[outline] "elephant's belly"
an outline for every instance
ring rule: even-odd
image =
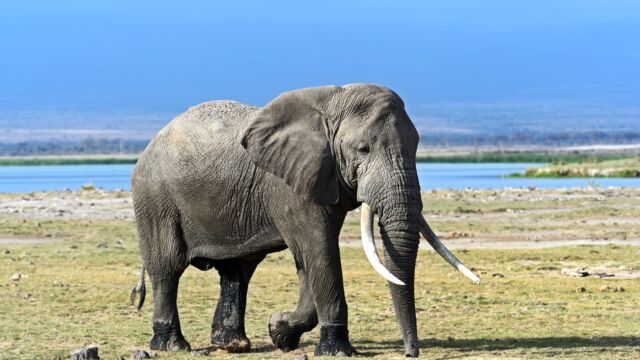
[[[194,260],[201,262],[205,260],[218,260],[249,257],[253,255],[257,255],[284,250],[287,246],[279,233],[275,229],[268,226],[260,226],[240,229],[236,226],[220,224],[213,227],[208,231],[201,226],[191,221],[187,218],[183,218],[183,225],[184,241],[186,242],[188,258],[190,262]],[[193,264],[200,268],[197,264]]]

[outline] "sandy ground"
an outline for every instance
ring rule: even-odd
[[[500,249],[545,248],[569,245],[629,245],[640,246],[640,188],[597,188],[551,189],[524,188],[520,189],[488,190],[436,190],[423,192],[424,215],[449,247],[456,249],[491,248]],[[121,221],[134,223],[131,192],[99,190],[87,191],[41,192],[23,194],[0,193],[0,222],[5,217],[27,221]],[[343,246],[359,246],[359,211],[355,210],[347,217],[341,238]],[[0,233],[0,244],[50,242],[56,239],[50,238],[17,237]],[[425,241],[422,246],[428,248]]]

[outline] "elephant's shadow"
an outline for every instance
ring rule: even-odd
[[[558,350],[577,348],[610,348],[632,346],[640,348],[640,337],[632,336],[606,336],[602,337],[547,337],[523,338],[466,339],[452,339],[448,340],[432,339],[420,340],[420,347],[423,352],[431,348],[452,349],[460,352],[481,351],[501,351],[523,349],[548,349],[550,356],[557,354]],[[379,341],[363,339],[354,341],[355,346],[359,349],[359,355],[366,357],[374,356],[382,354],[378,350],[398,349],[400,352],[403,347],[403,341]]]

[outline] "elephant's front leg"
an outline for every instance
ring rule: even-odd
[[[348,311],[344,293],[338,242],[339,227],[335,229],[327,229],[321,225],[329,223],[325,221],[317,221],[321,224],[313,223],[301,226],[294,222],[285,223],[280,229],[296,260],[300,265],[306,276],[306,282],[311,291],[320,327],[320,341],[315,350],[317,356],[327,355],[350,356],[356,354],[356,350],[351,345],[348,334]],[[333,221],[334,224],[340,225],[341,221]],[[305,241],[296,241],[292,239],[305,239]],[[295,220],[302,220],[298,215]]]
[[[245,314],[248,285],[252,275],[257,265],[265,257],[260,257],[259,259],[246,261],[244,260],[227,260],[218,262],[214,265],[217,269],[220,275],[220,298],[212,322],[212,333],[211,338],[212,344],[217,346],[230,352],[250,352],[251,344],[245,333],[244,318]]]
[[[273,314],[269,321],[269,333],[275,346],[286,352],[293,350],[297,348],[302,334],[311,330],[318,324],[318,318],[314,302],[312,290],[308,283],[307,276],[300,263],[296,260],[296,265],[299,282],[299,298],[297,308],[292,312],[282,312]]]
[[[315,350],[315,356],[350,356],[357,353],[350,342],[348,334],[348,310],[344,292],[337,235],[335,239],[311,245],[303,255],[303,267],[312,290],[320,327],[320,341]]]

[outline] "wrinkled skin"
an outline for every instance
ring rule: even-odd
[[[316,348],[316,355],[355,355],[348,336],[348,310],[343,287],[338,238],[346,213],[365,202],[379,215],[386,267],[407,286],[389,285],[407,356],[418,356],[414,296],[414,272],[419,238],[417,221],[422,208],[415,162],[418,134],[405,111],[403,101],[391,90],[373,85],[347,85],[305,89],[284,93],[263,108],[228,101],[208,102],[192,108],[172,121],[155,137],[141,157],[134,172],[132,184],[141,255],[153,285],[153,349],[168,350],[190,349],[181,332],[176,299],[179,278],[187,266],[193,265],[205,271],[215,266],[221,277],[221,297],[212,323],[212,343],[231,351],[248,351],[251,345],[243,329],[247,287],[254,269],[266,254],[289,248],[295,258],[300,287],[298,306],[294,311],[272,314],[269,323],[269,332],[275,345],[286,351],[297,348],[301,334],[320,324],[321,339]]]

